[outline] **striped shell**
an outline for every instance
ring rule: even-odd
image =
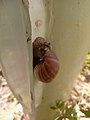
[[[55,54],[52,50],[48,51],[47,51],[43,57],[43,61],[35,66],[34,70],[34,74],[36,78],[39,78],[37,79],[45,83],[51,82],[55,77],[59,70],[59,62]]]

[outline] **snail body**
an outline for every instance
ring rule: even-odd
[[[40,42],[40,43],[37,45],[41,44],[39,47],[34,48],[36,47],[34,46],[33,50],[34,56],[34,60],[35,62],[36,60],[36,64],[34,61],[34,75],[38,78],[37,79],[45,83],[51,82],[55,77],[59,70],[59,62],[57,57],[53,51],[52,50],[50,46],[50,43],[48,43],[43,40],[42,45],[41,42],[40,41],[39,40],[41,39],[39,38],[37,38],[35,42],[36,42],[38,41]],[[37,53],[39,54],[36,54],[35,49],[37,50]]]

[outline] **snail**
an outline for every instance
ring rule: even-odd
[[[55,77],[57,74],[59,70],[59,61],[55,53],[52,51],[51,44],[45,41],[45,39],[41,37],[37,37],[33,43],[33,64],[34,74],[38,80],[39,80],[45,83],[51,82]]]

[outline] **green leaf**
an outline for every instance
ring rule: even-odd
[[[67,115],[71,115],[73,112],[74,107],[72,106],[69,108],[67,108],[65,114]]]
[[[84,113],[86,117],[90,117],[90,110],[79,110]]]
[[[73,114],[74,115],[72,116],[77,117],[77,113],[74,109]]]
[[[70,117],[72,116],[66,118],[70,119],[68,120],[77,120],[77,117]]]
[[[77,120],[77,114],[75,110],[73,104],[72,106],[68,108],[69,107],[65,105],[65,101],[58,100],[57,99],[56,104],[55,106],[51,106],[51,109],[56,110],[56,112],[54,116],[54,119],[52,120],[62,120],[68,118],[70,120]]]
[[[58,118],[54,119],[55,120],[63,120],[63,117],[56,117]]]
[[[60,113],[57,111],[54,116],[54,120],[58,120],[56,119],[60,117]]]
[[[64,107],[64,105],[65,101],[62,101],[58,106],[59,109],[63,109]]]
[[[61,117],[59,117],[55,120],[63,120],[63,118]]]
[[[62,101],[61,100],[57,100],[56,103],[57,108],[59,105],[59,103],[60,105]]]

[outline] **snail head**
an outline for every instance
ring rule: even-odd
[[[34,63],[35,65],[34,66],[37,64],[43,61],[43,58],[46,53],[51,50],[51,46],[50,42],[46,42],[44,38],[40,37],[37,37],[33,43],[33,57]]]

